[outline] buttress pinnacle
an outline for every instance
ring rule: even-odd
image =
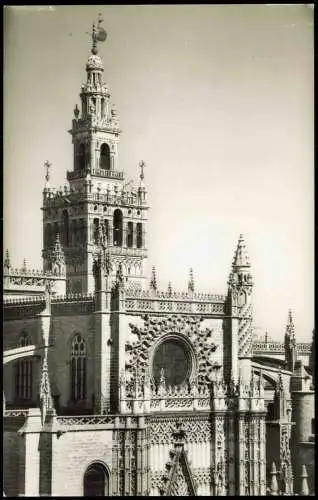
[[[240,234],[238,242],[233,261],[232,265],[234,268],[237,267],[250,267],[250,261],[247,252],[245,243],[244,238],[242,234]]]
[[[293,320],[292,313],[291,309],[289,309],[288,314],[288,319],[286,329],[286,335],[291,339],[293,339],[295,336],[295,328]]]

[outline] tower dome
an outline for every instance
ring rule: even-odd
[[[103,72],[103,64],[101,59],[98,55],[92,54],[90,54],[89,58],[88,58],[86,66],[86,70],[102,70]]]

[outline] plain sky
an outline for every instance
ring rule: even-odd
[[[72,170],[72,143],[68,133],[81,85],[85,79],[85,64],[89,53],[91,25],[101,11],[109,38],[99,48],[105,69],[105,77],[118,110],[122,131],[118,160],[128,179],[138,177],[138,162],[142,159],[146,162],[145,177],[151,207],[148,226],[149,266],[156,265],[159,285],[165,289],[170,279],[174,289],[187,289],[189,267],[193,267],[197,290],[226,293],[227,280],[239,234],[244,233],[255,281],[254,310],[256,331],[283,340],[289,307],[294,312],[297,341],[310,341],[314,324],[314,181],[313,88],[314,76],[313,9],[308,5],[263,5],[197,5],[6,7],[5,12],[4,86],[4,246],[9,249],[13,266],[21,266],[24,256],[31,267],[41,268],[42,228],[41,209],[45,159],[52,162],[51,184],[58,187],[64,184],[66,170]]]

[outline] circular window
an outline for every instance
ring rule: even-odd
[[[185,345],[177,340],[173,339],[168,339],[160,344],[156,350],[153,359],[153,376],[156,383],[159,382],[162,370],[164,370],[165,381],[167,386],[180,385],[184,382],[189,379],[191,368],[191,363],[190,354]]]

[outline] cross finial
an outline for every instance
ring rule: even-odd
[[[144,178],[144,169],[146,165],[144,161],[142,160],[139,162],[139,166],[141,170],[140,174],[140,178],[143,182]]]
[[[49,170],[51,168],[51,164],[48,160],[44,163],[44,167],[46,168],[46,173],[45,178],[48,183],[50,179],[50,175]]]
[[[10,258],[8,249],[7,249],[5,254],[4,267],[8,269],[11,267]]]

